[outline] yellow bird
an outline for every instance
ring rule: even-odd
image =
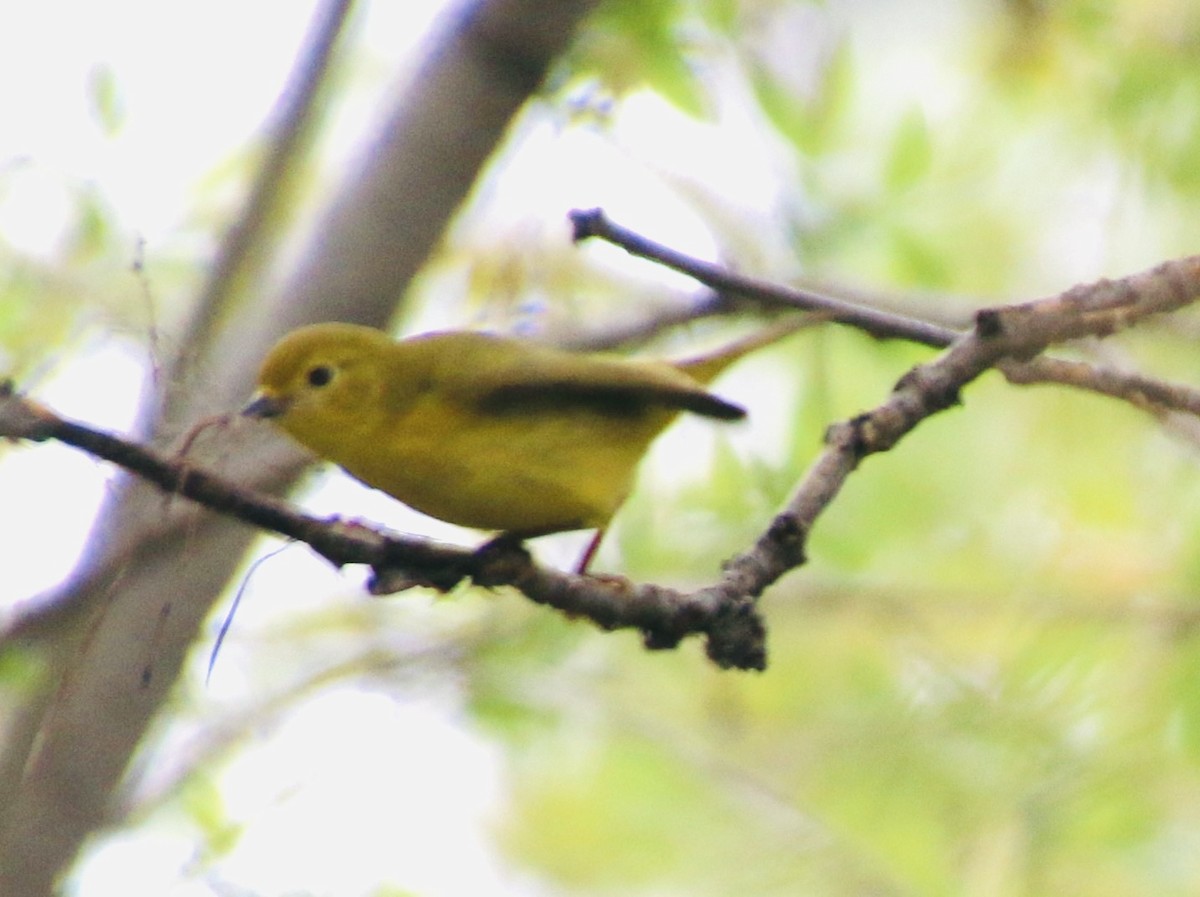
[[[502,538],[520,540],[562,531],[597,529],[577,567],[585,572],[609,523],[633,486],[637,465],[655,437],[683,410],[726,422],[744,417],[746,410],[707,391],[705,385],[740,357],[803,326],[802,318],[763,331],[705,356],[673,362],[571,352],[517,339],[467,331],[434,332],[396,341],[380,330],[352,324],[322,322],[287,333],[269,352],[260,368],[257,393],[242,414],[267,419],[322,458],[334,462],[361,481],[432,517],[471,528],[501,532]]]

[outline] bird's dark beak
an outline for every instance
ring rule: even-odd
[[[242,416],[259,419],[268,419],[278,417],[286,411],[290,403],[283,397],[266,394],[258,393],[252,399],[241,411]]]

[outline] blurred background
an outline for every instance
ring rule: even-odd
[[[992,374],[969,387],[963,401],[857,471],[813,531],[808,563],[765,594],[770,666],[761,674],[716,670],[694,639],[675,652],[647,653],[632,633],[603,633],[501,590],[366,596],[363,569],[334,570],[303,548],[259,537],[220,573],[175,664],[105,790],[101,815],[84,823],[56,873],[63,894],[175,897],[266,895],[878,895],[1195,894],[1200,886],[1199,444],[1192,425],[1061,387],[1014,387]],[[471,325],[552,338],[599,332],[688,307],[703,295],[696,285],[598,242],[571,245],[567,210],[595,206],[657,241],[744,272],[955,325],[983,305],[1027,300],[1194,252],[1200,241],[1200,6],[1183,0],[669,0],[607,0],[583,11],[453,201],[394,234],[373,226],[383,245],[423,246],[409,277],[372,290],[395,332]],[[517,8],[532,42],[547,41],[535,3],[357,3],[347,13],[296,144],[275,155],[300,55],[329,4],[266,2],[171,5],[115,0],[105,3],[21,4],[0,18],[0,373],[60,412],[108,429],[168,435],[203,415],[233,408],[250,383],[220,376],[246,354],[231,337],[278,313],[307,260],[336,249],[329,209],[362,207],[358,185],[380,157],[381,125],[418,102],[470,13]],[[826,426],[884,401],[895,380],[932,352],[826,324],[740,364],[715,389],[750,408],[750,421],[732,429],[682,422],[657,444],[595,568],[684,588],[704,584],[764,529],[819,450]],[[9,626],[68,592],[81,554],[124,536],[113,469],[62,446],[0,444],[0,620]],[[89,624],[72,622],[0,650],[0,787],[19,792],[44,732],[35,721],[65,681],[88,680]],[[335,471],[318,468],[291,493],[301,506],[470,545],[482,537],[416,516]],[[1186,313],[1077,352],[1119,367],[1195,382],[1197,317]],[[736,319],[679,327],[638,351],[676,355],[716,344],[751,326]],[[215,275],[268,168],[283,178],[235,273]],[[581,541],[570,534],[534,545],[545,562],[568,566]],[[471,130],[475,111],[448,96],[434,122]],[[242,604],[206,682],[216,632],[238,589]],[[197,312],[218,280],[221,300]]]

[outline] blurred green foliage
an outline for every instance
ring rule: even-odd
[[[536,693],[537,730],[490,713],[488,732],[513,733],[513,806],[499,828],[511,855],[566,892],[594,894],[1192,894],[1200,884],[1197,743],[1196,537],[1200,531],[1196,447],[1128,406],[1053,388],[1013,389],[994,374],[967,389],[963,405],[927,422],[888,455],[867,460],[815,528],[807,565],[763,599],[771,628],[770,671],[752,678],[711,671],[694,651],[648,656],[627,635],[606,639],[604,660],[578,670],[548,645],[542,674],[526,660],[507,704]],[[1190,3],[1068,2],[1048,4],[968,4],[931,35],[922,31],[946,4],[914,4],[893,31],[872,21],[873,5],[747,3],[646,5],[615,4],[597,26],[642,64],[625,63],[609,83],[618,99],[636,84],[688,113],[722,121],[719,105],[697,102],[694,88],[715,71],[743,83],[763,122],[762,139],[791,149],[792,247],[800,267],[836,282],[942,294],[948,311],[1062,289],[1082,270],[1117,274],[1194,248],[1200,236],[1194,214],[1200,139],[1200,16]],[[645,483],[624,512],[618,537],[625,563],[641,578],[702,578],[757,531],[817,449],[824,425],[882,401],[897,378],[929,352],[828,331],[805,336],[772,376],[801,384],[792,449],[782,466],[719,442],[704,476],[681,487]],[[1192,335],[1167,326],[1123,343],[1129,362],[1195,379]],[[493,703],[505,673],[487,664],[471,680]],[[604,79],[609,71],[596,55],[585,71]]]
[[[509,596],[461,597],[461,625],[441,626],[385,604],[371,611],[375,631],[401,631],[439,661],[431,673],[461,690],[470,726],[506,751],[509,798],[494,827],[507,857],[552,893],[634,895],[1190,895],[1200,890],[1200,486],[1196,440],[1119,403],[1049,387],[1014,388],[993,373],[965,391],[962,405],[928,421],[887,455],[868,459],[816,525],[807,564],[763,597],[770,633],[770,670],[758,676],[713,670],[694,642],[675,652],[648,654],[630,633],[602,634]],[[591,22],[543,101],[551,117],[602,94],[608,114],[575,126],[604,131],[630,99],[657,96],[665,107],[719,128],[728,125],[731,95],[780,162],[775,207],[722,217],[727,200],[664,178],[722,246],[780,244],[766,276],[813,278],[870,291],[901,305],[917,293],[948,315],[1054,292],[1082,279],[1126,273],[1200,244],[1200,7],[1189,0],[1057,0],[1053,2],[806,3],[801,0],[611,0]],[[720,437],[704,470],[680,483],[641,482],[608,542],[609,557],[638,579],[699,583],[756,536],[817,452],[825,426],[884,401],[896,379],[931,351],[820,326],[772,356],[768,377],[796,388],[780,446],[759,451]],[[415,297],[436,306],[448,283],[516,305],[570,293],[571,314],[605,313],[618,295],[639,306],[654,289],[580,261],[577,247],[546,249],[503,235],[480,241],[468,224],[489,209],[479,197]],[[67,265],[39,265],[0,245],[0,345],[20,359],[28,344],[57,344],[78,322],[89,261],[122,246],[100,201],[81,192]],[[1174,321],[1116,342],[1115,361],[1195,380],[1194,334]],[[200,770],[182,800],[212,862],[234,849],[243,830]],[[112,129],[122,123],[119,93],[102,71],[93,85],[97,114]],[[372,657],[343,669],[373,688],[394,688],[395,669]]]

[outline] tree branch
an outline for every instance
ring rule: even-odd
[[[959,334],[955,330],[912,318],[886,312],[812,291],[793,288],[734,273],[718,265],[688,256],[615,223],[600,209],[572,210],[568,216],[574,228],[573,238],[577,243],[592,238],[599,238],[622,248],[633,255],[653,261],[691,277],[721,294],[738,296],[760,306],[797,309],[816,312],[834,322],[849,325],[880,339],[901,339],[937,348],[948,346]]]
[[[374,570],[369,590],[378,595],[420,585],[448,592],[467,577],[485,587],[513,586],[534,601],[575,616],[587,617],[606,630],[634,628],[642,631],[648,647],[673,648],[688,634],[706,634],[709,655],[719,666],[761,670],[765,665],[765,630],[751,603],[729,583],[688,594],[654,585],[637,585],[622,579],[570,575],[536,565],[522,548],[494,541],[473,552],[423,540],[396,536],[359,524],[312,517],[278,499],[244,487],[188,463],[185,457],[167,457],[149,448],[62,417],[8,389],[0,389],[0,437],[33,441],[57,440],[124,468],[170,495],[182,496],[227,516],[308,544],[311,548],[334,565],[365,564]],[[20,635],[20,630],[0,635],[0,642]]]
[[[887,311],[857,302],[850,302],[827,293],[798,289],[739,274],[667,247],[611,220],[601,209],[570,211],[576,243],[591,238],[602,239],[636,256],[650,260],[691,277],[715,292],[695,306],[696,317],[721,315],[744,311],[749,307],[788,308],[817,312],[821,319],[848,326],[880,339],[902,339],[935,348],[948,348],[967,333],[909,315]],[[1128,401],[1137,407],[1160,417],[1164,412],[1199,413],[1200,389],[1084,362],[1046,357],[1032,358],[1006,358],[996,365],[1010,382],[1018,385],[1051,384],[1065,385]],[[1099,319],[1090,327],[1083,327],[1075,338],[1106,336],[1126,326],[1117,310],[1096,309]],[[1089,292],[1099,288],[1105,281],[1076,289]],[[1048,339],[1042,348],[1066,339]]]
[[[37,731],[8,733],[0,757],[0,894],[49,895],[86,836],[107,818],[127,764],[172,685],[203,620],[244,553],[249,538],[246,528],[177,503],[166,514],[156,490],[130,478],[98,519],[84,557],[67,583],[39,603],[38,656],[48,674],[25,700],[29,712],[11,713]],[[327,211],[315,222],[310,242],[283,290],[257,293],[235,314],[224,316],[209,346],[189,346],[203,375],[173,391],[162,421],[185,422],[241,402],[253,381],[254,365],[283,332],[305,322],[338,319],[382,326],[394,314],[399,296],[426,258],[512,120],[597,0],[464,0],[448,12],[418,74],[395,99]],[[227,458],[231,475],[265,490],[285,490],[303,468],[303,456],[279,442],[268,449],[260,445]]]
[[[119,465],[172,494],[178,494],[240,520],[305,542],[336,566],[360,562],[374,569],[371,590],[377,594],[423,584],[446,592],[467,577],[486,587],[513,586],[533,600],[574,615],[586,616],[605,629],[638,628],[651,648],[673,647],[688,634],[705,633],[709,656],[722,667],[765,668],[765,631],[754,600],[785,572],[804,563],[804,544],[817,518],[831,503],[850,474],[868,455],[888,450],[926,418],[959,403],[960,390],[990,368],[1020,363],[1055,343],[1116,332],[1150,316],[1170,312],[1193,302],[1200,290],[1200,257],[1189,257],[1123,279],[1080,286],[1043,300],[979,311],[974,329],[959,336],[941,356],[908,372],[881,406],[828,429],[825,448],[786,507],[751,549],[729,562],[717,584],[687,594],[653,585],[570,575],[536,566],[525,551],[493,541],[474,553],[301,514],[280,500],[258,494],[175,459],[61,417],[13,393],[11,385],[0,392],[0,436],[30,440],[56,439]],[[1147,381],[1138,396],[1165,397]],[[1073,376],[1081,372],[1078,366],[1066,369]]]
[[[1200,298],[1200,257],[1192,255],[1119,280],[1103,280],[1033,302],[978,311],[974,329],[962,335],[934,361],[914,367],[898,382],[887,400],[872,410],[828,428],[825,448],[810,468],[782,514],[752,549],[728,562],[726,576],[743,571],[750,589],[763,589],[795,564],[819,515],[831,504],[852,471],[869,455],[889,450],[926,418],[959,404],[961,389],[991,368],[1027,364],[1024,360],[1055,343],[1090,336],[1106,336],[1150,317],[1179,309]],[[1145,384],[1144,398],[1172,398]],[[1178,411],[1195,399],[1194,390],[1191,399],[1181,396]],[[1127,399],[1124,389],[1113,389],[1112,394]],[[1093,388],[1093,376],[1089,372],[1087,386]],[[1081,373],[1077,365],[1070,372]]]

